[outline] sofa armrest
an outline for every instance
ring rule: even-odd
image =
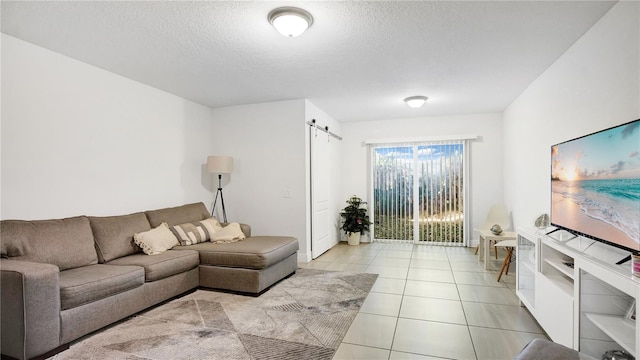
[[[247,238],[251,237],[251,225],[241,223],[239,224],[243,233],[244,233]],[[225,227],[226,226],[230,223],[221,223],[221,226]]]
[[[60,346],[60,310],[59,269],[55,265],[5,259],[0,259],[0,308],[1,350],[3,355],[7,355],[17,359],[28,359],[45,353]]]

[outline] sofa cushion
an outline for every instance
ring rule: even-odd
[[[155,255],[160,254],[173,247],[179,245],[179,241],[171,231],[166,223],[162,223],[160,226],[144,232],[134,234],[134,241],[143,251],[146,255]]]
[[[112,265],[98,264],[71,269],[61,272],[59,277],[61,309],[63,310],[72,308],[95,301],[136,288],[144,284],[145,275],[143,267],[137,266],[118,266]]]
[[[261,269],[266,268],[285,259],[298,251],[298,242],[296,238],[292,237],[268,236],[258,236],[245,239],[242,241],[226,244],[216,244],[208,242],[187,246],[179,246],[172,248],[175,250],[197,250],[200,255],[200,265],[206,265],[232,267],[239,267],[251,269]]]
[[[203,220],[210,217],[210,215],[204,204],[201,202],[181,206],[147,211],[145,213],[151,226],[156,227],[165,222],[170,226],[187,223],[196,222]]]
[[[161,254],[150,256],[142,254],[137,254],[119,258],[110,262],[109,265],[133,265],[140,266],[144,268],[146,282],[150,282],[166,278],[173,275],[185,272],[198,267],[199,263],[199,254],[195,251],[174,251],[170,250]]]
[[[100,263],[104,263],[120,257],[142,252],[142,250],[134,243],[133,236],[136,233],[150,230],[151,228],[145,214],[141,212],[126,215],[103,217],[89,217],[95,240],[99,261]]]
[[[1,256],[15,260],[29,261],[56,265],[61,271],[98,263],[98,258],[94,244],[94,240],[88,218],[83,216],[64,219],[27,221],[19,220],[4,220],[0,222]]]

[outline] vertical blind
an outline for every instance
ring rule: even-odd
[[[412,220],[414,213],[413,199],[414,149],[413,144],[399,144],[375,146],[372,153],[373,177],[373,207],[372,211],[373,229],[373,238],[379,240],[413,240],[414,236]]]
[[[465,199],[465,170],[466,162],[465,141],[461,140],[447,141],[417,142],[376,145],[372,145],[372,188],[373,198],[372,215],[374,240],[388,240],[422,242],[449,245],[465,245],[464,229],[466,222]]]

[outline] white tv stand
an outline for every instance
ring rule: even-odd
[[[600,359],[606,350],[626,350],[638,359],[640,354],[640,321],[627,318],[629,309],[635,304],[636,309],[640,293],[640,278],[632,276],[630,262],[620,265],[615,265],[616,261],[622,259],[626,254],[613,247],[582,237],[560,242],[546,235],[547,231],[534,228],[519,228],[518,233],[516,291],[522,305],[526,307],[553,341]]]

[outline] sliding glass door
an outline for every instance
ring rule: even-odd
[[[373,240],[407,240],[419,243],[450,245],[465,245],[465,165],[465,144],[461,140],[444,142],[380,145],[372,147],[373,221]]]
[[[373,207],[372,211],[373,225],[373,239],[402,240],[414,240],[413,220],[414,216],[414,192],[413,185],[415,164],[414,159],[416,152],[413,146],[399,146],[388,147],[374,147],[373,152]]]

